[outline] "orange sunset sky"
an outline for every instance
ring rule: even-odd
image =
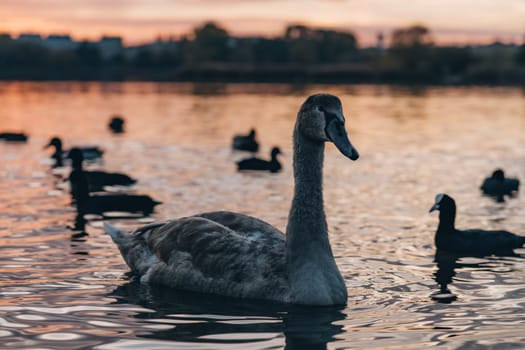
[[[299,23],[320,27],[354,30],[362,45],[374,43],[377,32],[390,33],[393,28],[421,22],[431,28],[436,40],[441,43],[486,43],[498,39],[505,42],[523,43],[525,35],[525,0],[4,0],[0,0],[0,32],[8,32],[15,36],[24,32],[48,34],[70,34],[76,39],[97,39],[103,35],[122,35],[126,44],[135,44],[152,40],[159,36],[180,36],[190,32],[192,28],[208,20],[214,20],[223,26],[233,35],[242,36],[257,35],[272,36],[281,34],[288,23]]]

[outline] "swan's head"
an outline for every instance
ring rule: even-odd
[[[298,115],[297,126],[297,130],[312,141],[319,142],[333,142],[342,154],[353,160],[358,159],[359,155],[357,151],[351,144],[344,126],[345,120],[342,109],[341,103],[338,97],[328,94],[316,94],[307,98],[301,107]]]
[[[456,210],[455,209],[455,202],[453,198],[446,194],[442,193],[436,195],[434,204],[429,211],[429,212],[438,211],[448,211],[452,209]]]

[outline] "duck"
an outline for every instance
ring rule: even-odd
[[[523,247],[525,243],[525,237],[503,230],[496,230],[492,231],[479,229],[459,230],[455,228],[456,204],[453,198],[446,194],[442,193],[436,195],[434,205],[431,207],[430,212],[439,211],[439,224],[435,236],[435,242],[436,248],[440,250],[468,256],[510,255],[514,255],[513,250]]]
[[[83,153],[79,148],[74,148],[69,151],[68,156],[72,161],[73,171],[82,171],[87,178],[89,185],[89,191],[94,192],[103,190],[105,186],[130,186],[136,183],[138,181],[125,174],[119,173],[110,173],[102,171],[87,171],[82,168]]]
[[[244,159],[238,162],[237,163],[237,167],[239,171],[244,170],[252,170],[269,171],[273,173],[280,171],[282,167],[278,159],[277,160],[277,155],[281,154],[281,151],[279,147],[273,147],[270,153],[270,159],[269,161],[261,159],[255,157],[249,158]]]
[[[270,301],[280,303],[307,305],[347,305],[347,291],[344,280],[338,268],[329,242],[328,229],[323,202],[322,179],[325,142],[332,142],[344,156],[352,160],[358,159],[359,154],[350,141],[345,128],[345,121],[341,102],[337,96],[322,93],[309,96],[300,107],[293,132],[293,170],[295,186],[285,234],[270,224],[255,217],[228,211],[209,212],[147,225],[130,232],[104,222],[105,229],[119,249],[132,274],[142,283],[165,286],[172,288],[244,299]]]
[[[506,195],[511,195],[515,192],[519,190],[520,180],[513,178],[506,178],[503,169],[497,169],[493,171],[492,176],[485,178],[480,188],[483,193],[489,196],[494,197],[498,199],[498,201],[503,201],[503,197]]]
[[[133,213],[141,213],[144,215],[149,215],[154,211],[154,207],[162,203],[152,199],[150,196],[144,195],[114,194],[90,194],[90,188],[89,179],[82,167],[83,158],[81,149],[73,148],[70,152],[73,164],[73,170],[69,176],[69,180],[71,184],[72,193],[77,207],[77,211],[79,215],[91,214],[97,214],[101,215],[106,212],[115,211]]]
[[[117,115],[116,115],[112,117],[108,125],[109,129],[115,134],[119,134],[124,132],[124,126],[125,120],[121,117]]]
[[[0,135],[0,140],[6,141],[9,142],[26,142],[28,139],[28,135],[24,133],[12,132],[1,132]]]
[[[236,150],[246,151],[254,153],[258,152],[259,146],[258,142],[255,139],[256,135],[256,131],[253,127],[247,135],[236,135],[233,137],[232,148]]]
[[[63,166],[63,159],[68,157],[69,151],[63,149],[62,139],[58,137],[53,137],[49,142],[44,148],[54,147],[55,151],[51,157],[55,160],[55,166]],[[97,160],[101,158],[104,152],[103,150],[96,146],[85,146],[81,147],[75,147],[82,152],[83,158],[85,160]]]

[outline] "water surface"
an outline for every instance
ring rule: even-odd
[[[0,130],[24,130],[32,136],[27,144],[0,144],[0,344],[2,349],[135,349],[206,349],[213,348],[236,349],[320,348],[417,349],[433,345],[445,349],[470,348],[523,348],[525,344],[525,262],[522,257],[446,258],[434,263],[433,235],[437,224],[437,214],[427,214],[437,192],[448,192],[458,203],[457,226],[467,228],[504,229],[525,235],[525,202],[522,195],[500,204],[480,195],[479,184],[495,167],[502,167],[510,175],[525,179],[525,92],[515,88],[439,88],[411,89],[389,86],[211,85],[128,83],[0,83]],[[139,180],[133,191],[148,194],[163,202],[151,218],[114,219],[113,224],[132,229],[143,223],[221,209],[258,216],[284,231],[293,188],[291,134],[298,107],[309,94],[322,91],[338,94],[343,103],[350,137],[362,156],[356,163],[346,159],[330,144],[325,159],[325,203],[333,250],[349,291],[348,305],[343,308],[304,308],[245,301],[140,286],[124,276],[127,269],[111,240],[103,233],[101,220],[92,217],[83,231],[74,230],[75,217],[67,187],[59,177],[67,175],[68,169],[51,170],[48,151],[41,150],[52,135],[63,136],[65,145],[98,144],[106,150],[104,162],[89,167],[129,173]],[[283,150],[284,171],[278,174],[238,174],[233,163],[244,155],[230,151],[231,136],[255,126],[262,145],[261,156],[266,156],[274,144]],[[126,117],[126,134],[117,137],[109,133],[106,124],[113,113]]]

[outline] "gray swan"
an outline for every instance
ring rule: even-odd
[[[360,156],[349,140],[344,125],[345,121],[340,100],[335,96],[327,94],[317,94],[308,97],[299,110],[293,136],[295,188],[285,235],[271,225],[256,218],[237,213],[222,211],[205,213],[160,223],[149,224],[130,233],[105,223],[105,229],[118,247],[132,274],[140,278],[141,283],[159,284],[175,288],[240,298],[263,299],[280,302],[307,305],[344,305],[347,301],[347,292],[343,278],[338,269],[330,246],[323,203],[322,174],[325,142],[332,141],[342,154],[354,161]]]

